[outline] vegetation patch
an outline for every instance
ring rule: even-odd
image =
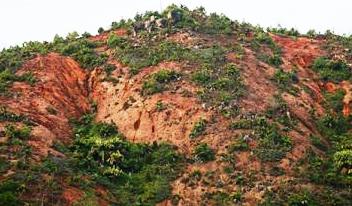
[[[264,162],[270,162],[277,161],[281,160],[292,147],[292,143],[290,138],[285,135],[281,135],[282,131],[280,131],[278,126],[274,123],[270,123],[265,117],[259,117],[255,119],[243,119],[232,123],[230,127],[233,129],[254,129],[256,135],[259,139],[259,143],[255,150],[256,155]]]
[[[299,81],[298,77],[295,71],[286,72],[281,69],[277,69],[279,70],[276,70],[274,75],[272,79],[278,87],[280,90],[288,92],[292,94],[297,94],[298,90],[293,84],[297,84]]]
[[[75,159],[78,168],[95,177],[98,182],[106,186],[112,194],[118,197],[115,203],[119,205],[142,204],[153,205],[169,197],[171,193],[170,183],[177,175],[181,167],[182,157],[176,153],[175,149],[169,145],[163,144],[151,144],[153,145],[131,143],[125,140],[121,133],[119,133],[114,125],[102,123],[93,123],[91,114],[83,117],[80,121],[75,123],[75,141],[71,151],[75,154]]]
[[[312,66],[312,69],[319,74],[320,78],[324,81],[329,81],[333,82],[338,83],[344,80],[348,80],[350,79],[352,74],[350,69],[346,63],[341,60],[336,61],[328,59],[329,58],[323,57],[318,57],[314,62]]]
[[[151,95],[157,93],[159,93],[167,89],[170,82],[177,80],[179,79],[181,75],[178,73],[172,70],[170,70],[162,69],[155,73],[150,76],[149,77],[146,81],[144,81],[142,88],[142,94],[145,95]]]
[[[193,157],[194,161],[204,163],[206,162],[215,160],[215,153],[206,143],[202,143],[198,145],[194,148]]]
[[[345,90],[341,89],[338,89],[332,93],[326,92],[324,93],[324,97],[326,101],[326,108],[331,109],[335,112],[337,113],[341,113],[343,109],[343,101],[345,94]]]
[[[208,122],[204,119],[201,119],[197,122],[196,122],[189,136],[192,140],[193,139],[203,134],[204,134],[206,127],[206,123]]]

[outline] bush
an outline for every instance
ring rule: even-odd
[[[109,48],[123,47],[127,46],[126,43],[127,45],[127,40],[125,38],[117,36],[118,35],[111,33],[113,34],[110,34],[107,40],[107,44]]]
[[[251,120],[243,119],[243,120],[232,123],[230,127],[232,129],[255,129],[256,134],[259,138],[258,145],[255,150],[255,152],[260,159],[265,162],[279,161],[285,156],[287,152],[291,150],[292,146],[291,140],[288,136],[280,134],[279,127],[273,123],[269,123],[267,119],[263,117],[261,117]]]
[[[36,80],[32,73],[29,72],[24,74],[20,76],[14,74],[14,73],[7,69],[0,71],[0,94],[3,94],[7,92],[9,87],[11,86],[13,82],[26,82],[31,85],[33,85],[36,81]]]
[[[8,137],[13,138],[23,139],[25,140],[29,138],[31,132],[31,128],[27,126],[25,126],[19,129],[14,126],[15,125],[10,124],[5,126],[5,133]]]
[[[203,134],[206,128],[206,121],[205,119],[201,119],[197,122],[196,122],[189,136],[192,140],[193,139]]]
[[[345,90],[341,89],[334,91],[334,93],[325,93],[324,96],[327,103],[328,108],[330,108],[337,113],[338,113],[342,112],[343,108],[343,101],[345,94]]]
[[[56,39],[55,41],[54,39],[54,50],[66,56],[70,56],[80,63],[81,66],[85,68],[90,69],[103,65],[107,60],[107,56],[102,54],[98,55],[94,50],[95,46],[96,48],[96,43],[91,42],[86,39],[64,40],[60,39]]]
[[[164,41],[162,42],[154,43],[154,41],[149,40],[145,40],[142,45],[135,46],[132,41],[125,41],[120,38],[114,39],[110,40],[112,45],[115,43],[119,45],[116,48],[116,52],[115,56],[124,64],[129,65],[132,74],[138,74],[139,70],[145,67],[156,65],[162,61],[177,61],[185,59],[188,55],[189,50],[173,42]]]
[[[334,159],[334,163],[336,167],[339,171],[343,169],[347,170],[344,172],[352,177],[352,149],[345,149],[347,150],[338,151],[334,154],[333,159]]]
[[[330,60],[325,57],[318,57],[314,62],[312,66],[312,69],[318,73],[320,77],[323,81],[331,81],[337,83],[344,80],[348,80],[350,79],[352,74],[350,69],[346,63],[340,60],[336,61]]]
[[[19,191],[20,186],[17,182],[10,180],[6,181],[2,181],[4,182],[0,183],[0,205],[13,206],[15,206],[22,205],[20,199],[19,201],[17,196]]]
[[[202,162],[206,162],[215,160],[215,154],[213,150],[205,143],[200,143],[202,144],[197,145],[194,150],[193,155],[195,161]]]
[[[93,115],[86,115],[74,124],[75,141],[71,149],[74,155],[76,164],[75,168],[87,175],[95,176],[97,180],[111,191],[115,195],[119,197],[115,203],[119,205],[130,205],[128,204],[139,205],[144,204],[149,205],[153,205],[169,197],[171,193],[170,181],[176,178],[181,166],[182,157],[176,153],[175,149],[169,145],[165,144],[139,144],[128,142],[116,128],[115,125],[103,123],[93,123]]]
[[[297,72],[292,71],[290,72],[286,72],[281,69],[277,69],[279,70],[276,70],[273,78],[274,82],[276,83],[279,88],[285,91],[291,91],[293,90],[292,85],[298,83],[298,77],[296,73]]]
[[[205,19],[204,23],[201,23],[200,25],[200,29],[198,29],[202,32],[210,34],[231,34],[233,31],[232,21],[227,17],[223,15],[218,15],[214,13],[211,13],[210,16]]]
[[[101,34],[105,32],[104,28],[100,27],[98,30],[98,33]]]
[[[229,145],[228,151],[231,153],[238,151],[245,151],[249,150],[249,144],[242,138],[240,139],[239,139]]]
[[[116,66],[113,64],[105,64],[103,68],[105,72],[107,75],[108,76],[110,76],[112,72],[116,69]]]
[[[167,87],[168,86],[167,84],[178,79],[180,76],[177,72],[170,70],[163,69],[151,75],[148,80],[147,80],[143,83],[142,90],[142,94],[145,95],[150,95],[164,91]]]

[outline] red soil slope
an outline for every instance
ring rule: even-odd
[[[11,111],[17,114],[23,114],[29,117],[37,125],[33,127],[32,134],[29,144],[33,146],[35,154],[42,155],[46,155],[49,151],[53,152],[50,147],[55,139],[65,142],[69,142],[72,136],[69,124],[69,118],[79,117],[89,108],[88,93],[86,83],[87,76],[83,69],[76,62],[70,58],[61,56],[56,54],[50,54],[46,56],[39,56],[25,63],[17,73],[32,72],[38,81],[32,86],[25,83],[15,83],[11,89],[15,95],[12,97],[0,97],[1,105],[6,106]],[[57,111],[57,114],[49,114],[50,109]]]

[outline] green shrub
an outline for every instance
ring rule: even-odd
[[[334,111],[338,113],[342,112],[343,108],[343,100],[345,95],[345,91],[343,89],[339,89],[333,93],[325,93],[324,96],[327,103],[328,108],[330,108]]]
[[[278,28],[268,28],[268,31],[276,34],[281,34],[283,35],[296,37],[300,36],[300,33],[295,29],[294,28],[288,29],[280,27]]]
[[[249,150],[249,144],[242,138],[239,139],[230,144],[228,150],[231,153],[233,153],[237,151],[245,151]]]
[[[292,71],[290,72],[286,72],[281,69],[277,69],[279,70],[276,70],[274,75],[273,78],[274,82],[276,83],[279,88],[285,91],[291,91],[292,89],[292,84],[294,84],[298,83],[298,77],[296,73],[297,72]]]
[[[230,126],[231,129],[255,129],[256,134],[259,138],[258,145],[254,151],[261,160],[265,162],[269,162],[281,160],[292,147],[292,143],[290,138],[288,136],[280,134],[279,127],[274,123],[270,123],[265,117],[260,117],[255,119],[243,119],[239,121],[233,122]]]
[[[121,47],[123,48],[128,45],[125,44],[127,44],[127,40],[125,38],[117,36],[116,34],[110,34],[107,40],[107,44],[109,48],[112,48]]]
[[[205,19],[204,22],[199,25],[199,30],[202,32],[210,34],[231,34],[233,31],[232,21],[227,17],[223,15],[218,15],[215,13],[211,13],[210,16]]]
[[[201,135],[205,132],[206,127],[206,123],[207,123],[205,119],[201,119],[197,122],[196,122],[189,136],[192,140],[193,139]]]
[[[57,37],[53,44],[54,44],[54,50],[66,56],[68,56],[73,57],[76,61],[80,63],[81,66],[85,68],[90,69],[103,65],[107,60],[107,56],[103,54],[97,54],[94,50],[94,49],[97,45],[97,44],[86,39],[82,38],[83,39],[65,40],[61,39]]]
[[[172,70],[169,70],[163,69],[153,74],[143,83],[142,90],[142,94],[145,95],[150,95],[164,91],[167,87],[170,82],[173,81],[177,80],[180,76],[181,75]]]
[[[29,72],[25,73],[24,74],[19,76],[7,69],[0,71],[0,94],[6,93],[8,91],[8,87],[10,87],[11,86],[13,82],[26,82],[31,85],[33,85],[36,81],[36,80],[32,73]]]
[[[346,173],[352,177],[352,149],[347,149],[345,150],[337,151],[334,155],[333,157],[335,166],[339,170],[345,169],[347,170]]]
[[[198,162],[206,162],[215,160],[215,154],[213,150],[205,143],[200,143],[202,144],[197,145],[194,150],[193,155],[195,161]]]
[[[17,182],[10,180],[6,181],[4,181],[0,183],[0,205],[13,206],[17,206],[22,205],[20,200],[18,200],[18,194],[20,186]]]
[[[104,28],[100,27],[98,30],[98,33],[101,34],[105,32]]]
[[[341,135],[345,133],[350,129],[351,129],[351,126],[349,122],[349,118],[348,117],[344,117],[341,115],[334,115],[328,114],[318,119],[317,123],[316,121],[317,127],[321,133],[322,134],[330,140],[333,140],[335,136]]]
[[[116,69],[116,66],[113,64],[105,64],[103,68],[105,72],[107,75],[108,76],[110,76],[112,72]]]
[[[138,73],[142,68],[150,66],[155,65],[163,61],[178,61],[186,58],[189,50],[178,44],[173,42],[164,41],[160,42],[160,41],[154,42],[156,41],[146,40],[141,43],[136,45],[132,40],[125,40],[120,37],[116,37],[112,36],[112,40],[111,41],[118,45],[115,49],[115,57],[124,64],[130,67],[132,74]]]
[[[5,126],[5,133],[8,137],[13,138],[24,139],[28,139],[30,135],[31,131],[31,128],[27,126],[17,129],[14,125],[10,124]]]
[[[207,199],[211,201],[211,205],[221,206],[225,206],[232,205],[234,201],[235,203],[237,200],[237,196],[235,197],[234,195],[230,195],[227,193],[219,191],[215,191],[217,192],[207,193],[204,195]]]
[[[323,151],[327,151],[328,148],[327,147],[321,140],[319,137],[312,135],[310,135],[310,138],[312,145],[319,149]]]
[[[286,127],[286,129],[293,129],[297,123],[297,121],[294,116],[286,102],[283,100],[281,96],[274,96],[276,101],[275,102],[272,106],[267,109],[266,113],[266,117],[270,118],[270,119],[274,120],[279,123]]]
[[[85,175],[94,175],[99,183],[105,185],[115,196],[119,197],[115,203],[119,205],[139,205],[144,204],[149,205],[153,205],[169,197],[171,193],[170,181],[176,178],[181,166],[182,157],[176,153],[175,149],[169,145],[153,143],[152,145],[131,143],[125,140],[121,133],[116,129],[115,125],[103,123],[93,123],[93,115],[86,115],[74,124],[75,141],[71,149],[74,155],[75,161],[77,165],[75,166],[79,171],[83,170]]]
[[[165,105],[160,99],[156,104],[156,110],[159,112],[165,110],[167,107],[166,103]]]
[[[336,61],[330,60],[324,57],[318,57],[314,62],[312,66],[312,69],[318,73],[320,77],[323,81],[330,81],[338,83],[339,82],[344,80],[348,80],[350,79],[352,74],[350,70],[350,69],[346,63],[340,60]]]

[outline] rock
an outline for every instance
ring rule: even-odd
[[[145,24],[142,22],[137,22],[133,24],[133,36],[136,37],[138,32],[144,29]]]
[[[168,16],[167,14],[168,19],[172,21],[173,24],[175,24],[181,20],[182,16],[180,12],[175,10],[171,10],[173,11],[169,11]]]
[[[158,18],[155,22],[157,27],[160,28],[165,28],[167,24],[167,20],[163,18],[159,19]]]

